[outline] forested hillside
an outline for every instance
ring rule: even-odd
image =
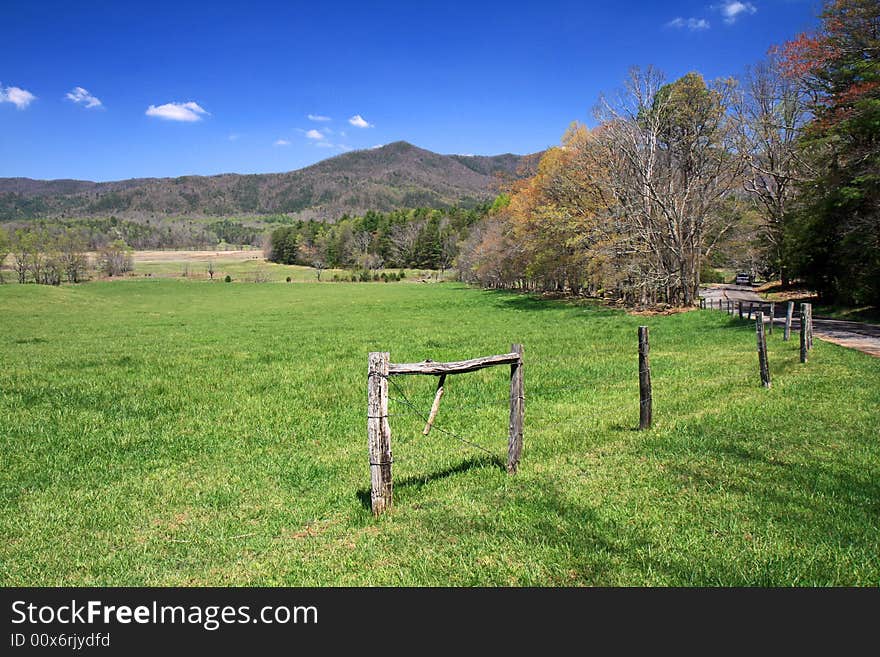
[[[159,218],[170,216],[209,216],[295,214],[298,218],[331,221],[345,214],[363,214],[370,210],[384,212],[402,208],[424,207],[441,208],[456,206],[473,207],[492,198],[500,186],[518,176],[530,173],[537,158],[517,155],[479,156],[442,155],[416,147],[406,142],[395,142],[379,148],[349,152],[296,171],[273,174],[198,176],[140,179],[98,183],[72,180],[43,181],[20,178],[0,179],[0,220],[112,216],[134,219]]]

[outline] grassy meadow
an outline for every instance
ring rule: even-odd
[[[753,325],[710,311],[640,318],[604,308],[466,288],[456,284],[231,285],[148,279],[123,284],[98,282],[75,286],[0,285],[0,585],[878,585],[880,581],[880,360],[817,340],[808,365],[799,364],[797,339],[783,343],[780,330],[768,337],[773,389],[760,387]],[[465,436],[490,454],[437,431],[422,437],[423,420],[398,401],[391,402],[395,489],[394,511],[374,520],[370,512],[365,408],[367,352],[390,351],[392,362],[457,359],[506,352],[513,341],[525,344],[525,446],[519,474],[509,477],[502,466],[506,452],[508,369],[499,367],[450,378],[435,426]],[[655,428],[638,433],[637,327],[650,325]],[[406,397],[426,414],[433,396],[434,378],[401,376],[391,388],[392,400]]]
[[[285,282],[288,277],[293,282],[317,282],[317,270],[311,267],[280,264],[266,261],[260,249],[226,251],[137,251],[133,252],[134,270],[123,277],[128,280],[145,277],[174,278],[195,281],[209,280],[209,263],[213,263],[215,280],[223,280],[228,274],[233,282]],[[434,277],[437,272],[415,269],[387,269],[374,272],[404,272],[409,280]],[[335,276],[349,280],[353,272],[349,269],[331,269],[321,271],[321,282],[331,282]]]

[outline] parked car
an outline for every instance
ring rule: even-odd
[[[736,274],[735,281],[735,285],[752,285],[752,278],[750,274],[741,272]]]

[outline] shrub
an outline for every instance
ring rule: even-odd
[[[380,280],[380,276],[379,273],[373,273],[372,278],[372,279],[374,282],[378,282]]]
[[[702,266],[700,274],[700,279],[702,283],[723,283],[725,282],[723,274],[714,268],[707,266]]]
[[[227,283],[231,283],[232,281],[232,280],[231,276],[227,274],[224,279],[225,282]]]
[[[407,278],[406,277],[406,273],[404,270],[400,270],[398,274],[398,278],[401,279]]]
[[[369,282],[371,279],[370,273],[368,271],[364,270],[365,271],[360,272],[359,279],[363,282]]]
[[[289,283],[291,282],[291,277],[289,276],[286,277],[286,282]]]

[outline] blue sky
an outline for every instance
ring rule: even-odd
[[[662,2],[485,2],[473,1],[301,2],[55,2],[4,0],[0,13],[4,27],[0,47],[0,177],[69,178],[100,180],[193,174],[273,172],[296,169],[340,152],[402,140],[439,152],[483,154],[534,152],[556,143],[572,119],[591,123],[591,110],[600,92],[618,89],[630,66],[654,64],[671,79],[695,69],[709,78],[737,74],[764,55],[768,48],[816,25],[819,0],[725,0]]]

